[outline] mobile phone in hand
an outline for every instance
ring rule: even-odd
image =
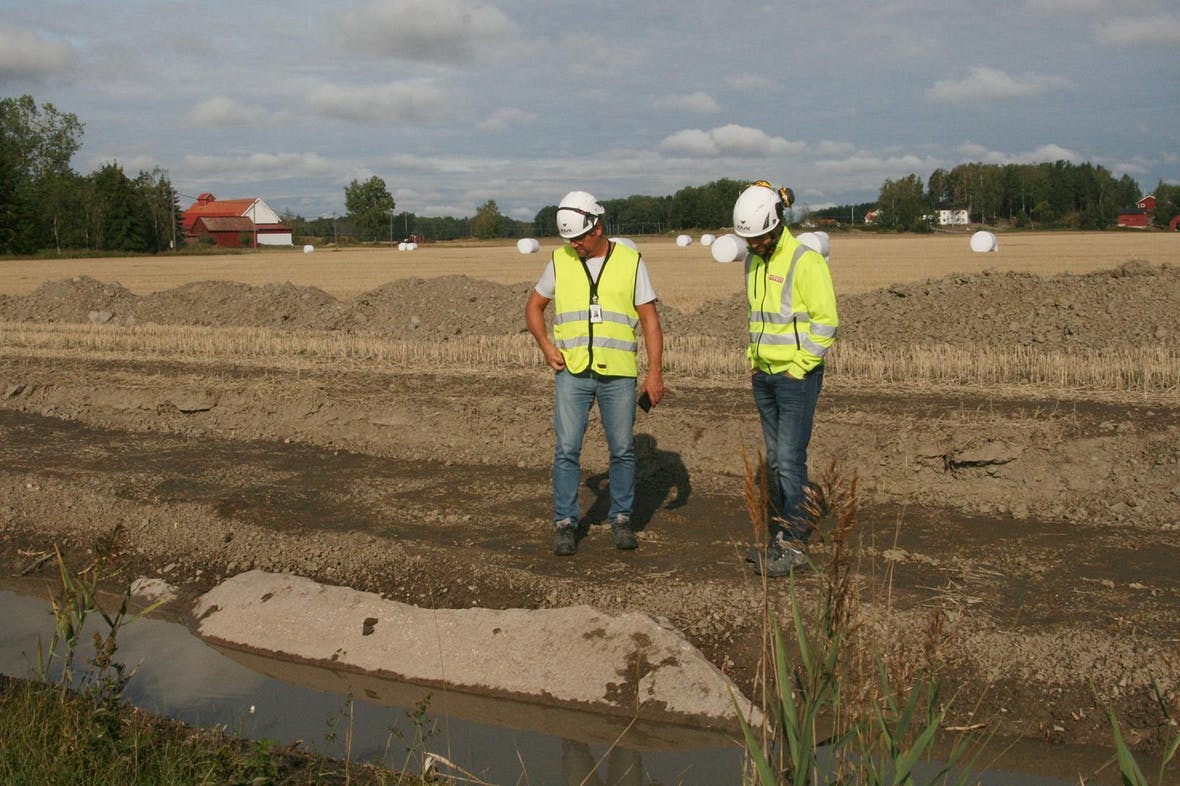
[[[647,391],[644,391],[639,398],[637,402],[638,406],[645,412],[649,412],[652,407],[651,399]]]

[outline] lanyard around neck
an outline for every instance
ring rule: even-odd
[[[608,244],[608,249],[603,259],[603,263],[599,270],[597,278],[592,275],[585,259],[579,258],[587,279],[590,289],[590,302],[594,304],[598,303],[598,284],[604,274],[606,265],[609,260],[615,244],[612,242]]]

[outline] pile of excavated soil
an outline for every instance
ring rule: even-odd
[[[960,347],[1036,345],[1047,350],[1117,351],[1129,345],[1180,347],[1180,267],[1135,261],[1113,269],[1088,274],[1041,277],[1027,273],[987,271],[971,275],[958,274],[839,298],[841,339],[887,345],[944,344]],[[397,280],[347,300],[339,300],[318,288],[279,284],[257,286],[221,281],[201,282],[138,297],[120,285],[83,277],[47,282],[28,296],[0,297],[0,320],[129,324],[176,324],[370,331],[394,338],[431,340],[464,335],[511,335],[524,331],[523,308],[532,284],[505,285],[464,276]],[[745,305],[741,294],[707,303],[687,314],[666,303],[660,307],[666,333],[742,340],[745,330]]]

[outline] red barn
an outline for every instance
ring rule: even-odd
[[[212,193],[204,193],[182,214],[181,227],[186,238],[212,237],[217,245],[227,247],[266,245],[293,245],[292,229],[282,224],[277,214],[260,198],[217,200]],[[242,232],[247,232],[247,240],[243,242]]]
[[[1140,207],[1134,208],[1127,208],[1119,212],[1117,222],[1117,226],[1127,228],[1147,228],[1150,223],[1150,217],[1148,211]]]
[[[255,225],[249,217],[241,216],[198,216],[191,226],[185,230],[186,237],[199,238],[211,238],[216,246],[229,248],[254,247],[254,235]]]

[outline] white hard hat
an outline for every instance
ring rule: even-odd
[[[572,191],[565,196],[559,204],[556,213],[556,220],[559,234],[562,238],[569,239],[581,236],[593,228],[605,211],[592,195],[584,191]]]
[[[750,186],[741,193],[735,203],[733,211],[734,230],[736,235],[747,238],[757,237],[774,229],[781,222],[783,207],[782,197],[771,186],[759,183]]]

